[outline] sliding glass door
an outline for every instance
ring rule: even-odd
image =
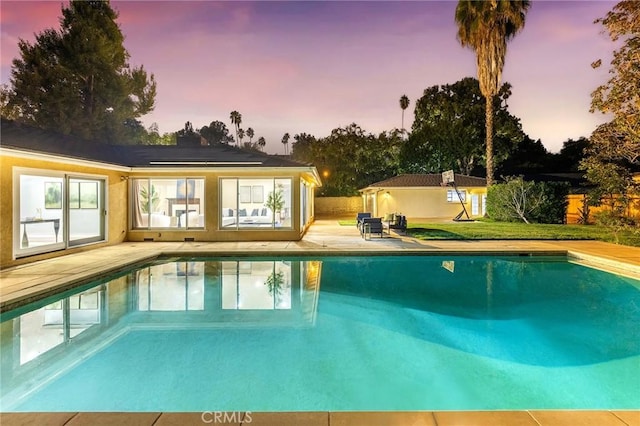
[[[63,200],[65,196],[64,174],[46,173],[40,174],[36,172],[19,174],[17,181],[19,194],[19,202],[18,215],[15,219],[14,226],[14,250],[17,255],[28,255],[43,252],[57,250],[65,247],[64,237],[66,220]]]
[[[84,244],[92,242],[104,240],[105,236],[104,217],[105,210],[104,203],[104,179],[68,177],[68,192],[69,246]]]
[[[14,172],[14,192],[17,205],[14,211],[14,229],[13,236],[14,258],[64,249],[70,246],[105,240],[105,178],[70,176],[62,172],[16,168]]]

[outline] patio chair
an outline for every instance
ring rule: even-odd
[[[362,234],[362,220],[365,218],[369,218],[371,217],[371,213],[369,212],[359,212],[358,214],[357,212],[356,225],[357,227],[360,231]]]
[[[384,229],[382,221],[382,218],[362,218],[361,236],[365,239],[370,239],[371,234],[379,234],[382,239],[384,235]]]
[[[398,230],[405,232],[407,228],[407,221],[406,216],[402,215],[395,215],[393,221],[389,222],[389,230],[393,229]]]

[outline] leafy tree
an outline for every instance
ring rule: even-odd
[[[305,133],[302,133],[294,135],[294,142],[292,148],[292,158],[305,162],[314,163],[321,160],[321,154],[319,151],[319,147],[318,140],[312,135]]]
[[[433,86],[425,89],[423,96],[416,101],[415,116],[409,140],[402,146],[400,154],[401,171],[415,173],[431,173],[451,169],[457,172],[469,175],[473,173],[480,174],[484,153],[483,146],[485,138],[483,125],[485,118],[484,98],[480,91],[479,84],[476,79],[468,77],[449,85]],[[496,130],[495,156],[498,164],[509,156],[515,148],[525,137],[518,119],[510,114],[507,109],[507,100],[511,94],[511,86],[506,82],[493,100],[493,111]]]
[[[486,118],[485,122],[487,185],[492,185],[494,180],[493,144],[493,99],[500,89],[501,75],[506,55],[507,41],[514,37],[523,27],[525,22],[525,15],[530,5],[530,0],[490,0],[484,1],[460,0],[455,11],[455,19],[458,26],[458,39],[463,47],[468,47],[475,51],[477,59],[478,77],[481,92],[485,98],[485,110]]]
[[[579,172],[579,165],[585,156],[586,150],[590,143],[588,138],[581,137],[577,140],[569,139],[564,142],[560,152],[555,157],[555,161],[554,168],[558,171],[575,172]]]
[[[357,194],[358,189],[365,187],[372,183],[395,175],[398,171],[397,160],[402,140],[401,131],[384,132],[377,136],[366,132],[354,123],[346,127],[334,129],[328,137],[319,139],[304,133],[294,136],[295,142],[292,149],[292,157],[297,160],[314,164],[323,176],[323,186],[319,188],[318,196],[349,196]]]
[[[224,123],[220,121],[213,121],[207,126],[205,126],[200,129],[200,135],[208,141],[209,145],[224,144],[229,144],[233,141],[233,137],[229,133],[229,131]]]
[[[597,186],[588,197],[594,205],[604,204],[608,208],[601,213],[594,214],[596,221],[610,228],[615,232],[631,227],[637,230],[637,224],[629,215],[629,207],[634,201],[638,203],[639,184],[633,180],[633,171],[640,169],[640,66],[640,2],[627,0],[619,2],[605,17],[594,22],[604,26],[612,41],[621,41],[621,47],[614,52],[610,70],[611,78],[592,93],[591,111],[613,114],[612,120],[597,127],[590,137],[590,144],[586,149],[586,156],[580,166],[589,181]],[[601,65],[601,59],[591,64],[595,69]]]
[[[290,136],[288,132],[283,135],[282,142],[284,146],[284,151],[286,156],[288,153],[288,147]]]
[[[148,127],[146,134],[146,138],[143,144],[152,145],[171,145],[175,144],[176,138],[175,133],[165,133],[160,136],[158,124],[154,122]]]
[[[235,126],[236,136],[236,145],[238,145],[238,133],[239,127],[242,121],[242,117],[240,113],[239,112],[234,110],[230,114],[231,123]]]
[[[32,125],[88,139],[101,139],[110,142],[120,142],[132,131],[126,127],[136,123],[137,118],[153,110],[156,93],[156,85],[153,74],[149,76],[143,67],[133,68],[128,65],[129,55],[123,44],[124,38],[116,21],[118,16],[107,1],[84,1],[72,0],[67,7],[62,6],[61,30],[47,29],[37,35],[33,45],[23,39],[18,42],[20,57],[13,60],[11,80],[12,88],[9,105],[19,112],[20,120]]]
[[[19,110],[13,105],[10,106],[9,103],[12,95],[12,91],[7,84],[0,84],[0,116],[5,119],[12,120],[19,119]]]
[[[178,136],[184,136],[195,135],[196,133],[191,122],[187,121],[184,126],[185,127],[177,132]]]
[[[499,176],[527,175],[541,173],[549,171],[555,171],[556,158],[553,154],[549,153],[540,140],[534,140],[526,135],[513,149],[505,161],[500,164],[497,170]]]
[[[410,102],[408,97],[406,95],[402,95],[399,102],[402,112],[402,131],[404,134],[404,112],[408,107]]]

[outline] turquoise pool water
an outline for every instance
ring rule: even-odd
[[[165,259],[121,275],[1,316],[1,342],[0,411],[273,411],[575,409],[640,409],[640,282],[571,263],[562,258],[532,257],[487,257],[376,256],[372,257]]]

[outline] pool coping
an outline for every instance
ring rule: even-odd
[[[440,411],[358,412],[200,412],[184,413],[162,412],[48,412],[26,413],[0,413],[0,423],[5,426],[40,424],[78,426],[85,425],[96,425],[183,426],[213,424],[267,426],[287,426],[292,425],[315,426],[388,426],[398,425],[453,426],[493,426],[498,425],[521,426],[572,426],[576,425],[591,426],[640,426],[640,411],[636,410],[505,410],[503,411]]]

